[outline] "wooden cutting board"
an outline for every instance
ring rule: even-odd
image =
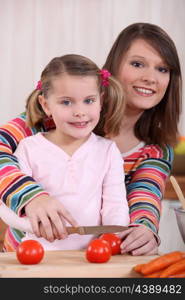
[[[137,264],[144,263],[158,256],[142,256],[120,255],[112,256],[108,262],[100,264],[90,263],[86,260],[84,251],[77,251],[72,250],[68,251],[46,251],[43,260],[39,264],[33,265],[23,265],[18,262],[15,252],[0,253],[0,278],[32,277],[41,278],[58,278],[56,277],[63,278],[109,278],[123,277],[127,278],[132,277],[140,277],[137,273],[133,271],[133,267]]]

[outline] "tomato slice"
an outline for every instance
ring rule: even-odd
[[[16,254],[18,261],[22,264],[37,264],[43,259],[44,253],[44,249],[43,247],[38,241],[34,240],[25,240],[19,244],[16,250]]]
[[[111,255],[111,249],[109,244],[107,241],[98,239],[95,239],[90,242],[86,250],[86,257],[89,262],[94,263],[102,263],[106,262],[110,259]]]
[[[116,235],[113,233],[104,233],[106,234],[102,234],[99,239],[104,240],[108,242],[111,248],[112,254],[113,255],[120,254],[121,252],[120,246],[122,242],[120,237]]]

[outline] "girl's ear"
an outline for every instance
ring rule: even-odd
[[[51,115],[51,113],[49,107],[48,102],[45,98],[44,96],[40,95],[38,96],[38,100],[40,104],[41,105],[43,110],[48,117],[52,116]]]

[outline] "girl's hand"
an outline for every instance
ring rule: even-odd
[[[145,226],[141,225],[136,227],[131,227],[118,235],[123,239],[123,241],[121,245],[121,252],[122,254],[127,253],[129,253],[136,256],[139,255],[152,255],[157,254],[158,250],[158,246],[157,241],[152,231]]]
[[[34,234],[38,237],[40,237],[43,235],[44,238],[51,242],[57,237],[58,239],[62,239],[67,236],[67,232],[65,228],[65,221],[66,221],[75,227],[78,226],[76,221],[60,202],[56,199],[52,197],[46,195],[42,195],[29,202],[25,207],[25,212],[31,223]],[[42,234],[40,231],[40,222],[43,226],[42,230]],[[45,235],[43,232],[45,231]],[[52,223],[54,226],[53,228]],[[44,227],[44,231],[43,230]]]
[[[60,234],[57,232],[56,228],[53,223],[51,224],[53,236],[54,238],[53,240],[57,239],[60,240],[61,238]],[[39,223],[39,229],[41,237],[46,239],[47,241],[47,234],[46,234],[44,226],[43,227],[42,223]],[[62,236],[62,240],[63,239],[67,238],[67,235],[63,234]]]

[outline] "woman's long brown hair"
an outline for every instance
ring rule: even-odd
[[[144,112],[136,123],[134,128],[136,137],[140,140],[145,142],[148,144],[158,144],[162,146],[166,144],[173,146],[177,143],[178,137],[178,127],[179,119],[182,107],[182,84],[180,64],[177,51],[174,43],[167,33],[157,25],[146,23],[134,23],[123,30],[119,35],[112,47],[103,68],[108,69],[116,78],[117,76],[122,59],[132,44],[137,39],[142,39],[149,43],[160,55],[169,68],[170,72],[170,81],[166,92],[163,98],[158,105],[145,111]]]

